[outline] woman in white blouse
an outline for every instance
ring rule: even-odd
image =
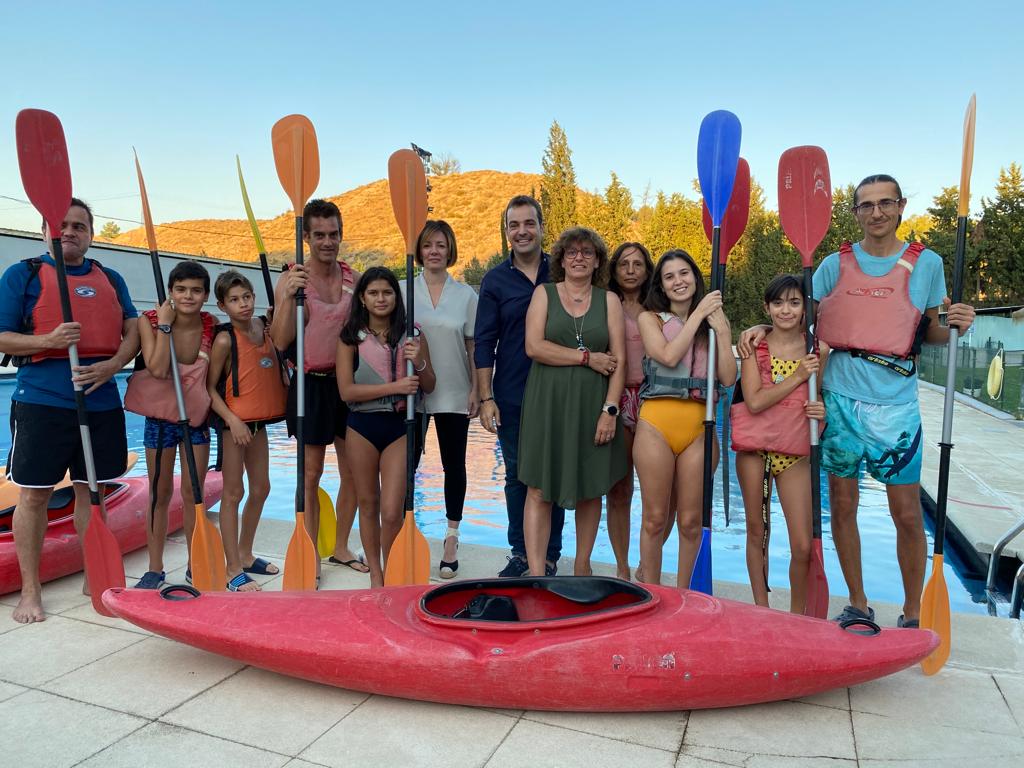
[[[427,422],[423,426],[423,435],[432,417],[434,422],[444,474],[445,507],[448,524],[440,566],[440,577],[452,578],[458,570],[457,548],[467,484],[466,455],[469,424],[479,408],[473,365],[474,327],[478,295],[471,287],[450,277],[447,270],[458,261],[455,235],[449,224],[441,220],[428,220],[418,239],[415,259],[424,268],[414,282],[414,317],[426,336],[437,377],[435,389],[423,399]]]

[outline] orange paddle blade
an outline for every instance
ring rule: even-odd
[[[143,176],[137,153],[133,147],[133,150],[142,205],[142,209],[148,245],[151,252],[157,252],[158,250],[154,226]]]
[[[394,214],[405,240],[407,254],[414,254],[417,239],[427,219],[427,201],[426,178],[422,162],[412,149],[403,149],[395,152],[390,156],[388,163],[388,173],[390,192]]]
[[[318,559],[315,547],[305,527],[303,512],[297,512],[296,517],[296,525],[286,551],[282,590],[316,590],[316,570]]]
[[[921,608],[920,628],[933,630],[939,637],[939,646],[921,662],[922,668],[926,675],[934,675],[944,666],[949,657],[951,648],[950,606],[948,591],[943,572],[943,554],[934,554],[932,573],[923,593]]]
[[[227,579],[223,545],[219,532],[206,517],[204,504],[196,504],[195,511],[196,523],[192,538],[192,549],[190,553],[193,586],[202,592],[225,591]]]
[[[430,552],[428,543],[416,525],[412,511],[406,513],[403,525],[390,551],[385,571],[385,586],[428,584],[430,573]]]
[[[964,217],[968,215],[970,195],[970,182],[973,164],[975,133],[976,96],[972,94],[965,114],[961,174],[959,190],[958,217]]]
[[[804,615],[811,616],[822,619],[827,618],[829,605],[829,589],[826,575],[823,564],[822,542],[820,538],[813,541],[813,549],[807,576],[807,593]]]
[[[296,218],[301,216],[304,206],[318,185],[320,170],[318,147],[315,130],[309,119],[303,115],[293,114],[280,119],[272,128],[272,143],[276,168],[280,183],[290,198]]]
[[[115,616],[102,602],[102,595],[105,589],[126,587],[126,582],[121,552],[116,539],[104,521],[98,507],[91,507],[89,520],[83,540],[84,557],[86,566],[86,576],[90,591],[90,596],[94,609],[99,614],[110,617]]]

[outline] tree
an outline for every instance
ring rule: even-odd
[[[824,258],[830,254],[838,251],[841,244],[845,241],[857,242],[862,238],[862,231],[852,210],[854,191],[854,184],[849,184],[844,187],[837,187],[833,190],[832,205],[832,218],[828,231],[814,254],[814,263],[815,267]]]
[[[508,257],[503,257],[500,252],[495,252],[483,265],[475,255],[466,265],[463,270],[462,277],[463,281],[470,285],[479,286],[484,276],[489,270],[502,263]]]
[[[431,160],[429,164],[429,171],[431,175],[438,176],[444,176],[461,173],[461,165],[459,160],[449,153],[445,152],[438,155]]]
[[[117,239],[121,232],[119,225],[112,221],[108,221],[102,228],[99,234],[102,239],[113,240]]]
[[[541,203],[545,232],[543,244],[546,249],[556,240],[562,231],[577,224],[576,199],[577,191],[575,174],[571,160],[571,153],[565,132],[555,120],[549,130],[549,141],[542,160]]]
[[[1012,163],[1009,167],[1001,169],[995,189],[995,199],[982,198],[982,215],[977,227],[979,241],[977,247],[979,271],[977,289],[978,302],[991,306],[1019,303],[1024,294],[1024,177],[1020,164]]]
[[[650,251],[655,260],[667,250],[681,248],[691,255],[706,274],[710,264],[710,247],[704,234],[702,220],[700,203],[688,199],[676,192],[667,198],[663,192],[659,191],[647,225],[643,231],[643,241]]]
[[[631,193],[620,181],[615,173],[611,171],[611,181],[605,191],[603,203],[604,220],[603,225],[604,229],[599,231],[610,251],[622,243],[634,239],[634,218],[636,214]]]
[[[944,263],[945,278],[948,291],[952,291],[956,241],[959,195],[957,186],[944,187],[933,199],[933,205],[927,209],[932,222],[932,227],[922,238],[923,244],[941,256]],[[964,262],[964,298],[976,303],[981,289],[981,275],[976,242],[973,236],[976,226],[975,222],[968,217],[967,228],[967,239]]]

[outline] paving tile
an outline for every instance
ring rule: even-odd
[[[14,631],[0,635],[0,657],[4,662],[0,674],[8,681],[36,688],[46,682],[143,640],[138,634],[64,618],[60,616],[52,616],[43,622],[25,625]]]
[[[123,559],[128,586],[133,585],[143,574],[149,570],[149,558],[147,549],[143,547],[125,555]],[[188,561],[188,549],[183,539],[177,540],[170,538],[165,542],[164,551],[164,571],[169,572],[179,568],[184,569]]]
[[[675,768],[723,768],[723,766],[732,766],[736,768],[856,768],[858,761],[823,757],[799,757],[788,755],[773,755],[755,754],[725,749],[705,747],[697,748],[684,747],[677,760]]]
[[[1019,728],[990,674],[947,667],[938,674],[926,677],[917,667],[851,689],[851,708],[856,711],[898,718],[904,723],[915,722],[976,729],[985,732],[1020,736]],[[965,701],[971,701],[971,707],[962,706]]]
[[[623,713],[588,713],[531,711],[525,713],[524,718],[532,721],[636,744],[677,752],[681,744],[686,726],[687,712]]]
[[[488,762],[486,768],[518,768],[526,766],[533,768],[592,768],[596,766],[641,766],[645,768],[672,767],[676,759],[675,751],[666,751],[539,723],[523,719],[519,721]]]
[[[103,616],[95,611],[90,602],[75,607],[61,613],[61,617],[71,619],[101,626],[115,628],[147,636],[152,636],[151,632],[130,623],[120,618]]]
[[[798,699],[799,702],[838,709],[845,711],[849,711],[850,705],[849,688],[838,688]]]
[[[20,628],[24,625],[14,620],[12,616],[12,612],[17,603],[17,597],[19,593],[14,593],[14,600],[11,602],[7,602],[0,604],[0,634]]]
[[[513,719],[477,709],[373,696],[356,709],[299,755],[303,759],[326,765],[348,768],[355,765],[376,766],[436,766],[443,768],[454,766],[482,766],[516,723]]]
[[[283,768],[324,768],[319,764],[313,763],[300,759],[296,758],[287,763]]]
[[[134,645],[51,681],[44,686],[45,690],[75,699],[150,718],[157,717],[209,688],[242,668],[243,664],[162,638],[153,637],[140,640]]]
[[[752,754],[763,754],[789,756],[811,756],[856,759],[848,712],[840,710],[790,701],[785,701],[730,709],[701,710],[690,713],[684,741],[685,746],[713,746],[728,744],[731,748]]]
[[[995,674],[994,678],[998,687],[1017,723],[1022,735],[1024,735],[1024,677],[1004,674]]]
[[[919,722],[909,728],[902,717],[888,717],[854,711],[852,715],[859,759],[862,765],[867,761],[947,761],[958,768],[963,768],[971,761],[985,762],[988,766],[1021,765],[1024,761],[1024,739],[1005,735],[995,737],[990,733],[981,732],[972,727],[959,728]]]
[[[3,761],[5,765],[21,768],[57,768],[74,765],[146,724],[145,720],[38,691],[28,691],[22,695],[0,703],[0,742],[3,746]]]
[[[14,684],[0,681],[0,702],[4,701],[25,692],[28,689]]]
[[[250,667],[216,685],[163,716],[162,721],[212,735],[248,744],[263,749],[295,756],[369,697],[366,695],[286,677]]]
[[[81,763],[79,768],[139,768],[143,766],[158,766],[162,768],[196,768],[200,766],[215,766],[219,768],[279,768],[289,761],[288,757],[161,723],[152,723]]]
[[[66,576],[43,585],[42,597],[44,608],[48,616],[61,613],[70,608],[90,602],[90,598],[82,593],[84,581],[84,576],[80,573]],[[14,607],[20,598],[20,592],[14,592],[0,597],[0,603]]]

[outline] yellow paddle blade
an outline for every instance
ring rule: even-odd
[[[222,540],[218,531],[205,515],[205,504],[199,502],[195,507],[196,526],[193,532],[190,556],[193,586],[201,592],[222,591],[226,590],[226,567]]]
[[[236,162],[242,197],[248,221],[250,225],[253,237],[257,247],[258,253],[267,253],[261,237],[256,220],[253,213],[244,180],[240,163],[240,158],[236,154]]]
[[[407,512],[403,525],[390,551],[385,570],[385,586],[428,584],[430,575],[430,552],[428,543],[416,525],[413,512]]]
[[[394,215],[406,242],[406,254],[414,254],[417,240],[427,218],[427,202],[426,179],[422,162],[412,149],[403,149],[395,152],[390,156],[388,163],[388,173],[390,193]]]
[[[970,181],[973,163],[975,135],[975,124],[976,96],[972,94],[965,114],[961,174],[959,192],[958,217],[964,217],[968,215],[970,195]]]
[[[158,251],[155,231],[144,180],[137,154],[133,146],[133,154],[135,158],[135,162],[142,204],[142,209],[148,245],[150,251],[154,252]]]
[[[313,543],[305,527],[304,513],[298,512],[296,516],[296,525],[286,551],[282,588],[287,591],[308,590],[316,590],[316,571],[318,559]]]
[[[337,525],[335,509],[331,497],[323,488],[318,488],[319,520],[317,547],[320,558],[324,558],[333,555],[335,549],[337,533]]]
[[[926,675],[934,675],[944,666],[950,654],[951,644],[950,607],[948,591],[943,572],[943,555],[936,554],[933,558],[932,574],[924,590],[921,607],[920,628],[930,629],[938,634],[940,641],[939,646],[921,662],[922,668]]]
[[[1004,368],[1003,367],[1003,351],[1001,348],[999,352],[992,360],[988,371],[987,388],[987,392],[990,399],[994,400],[998,400],[1002,393]]]
[[[275,163],[280,182],[291,200],[295,216],[301,216],[305,204],[318,185],[320,170],[317,138],[312,124],[308,118],[302,115],[294,114],[280,119],[272,127],[272,141]]]

